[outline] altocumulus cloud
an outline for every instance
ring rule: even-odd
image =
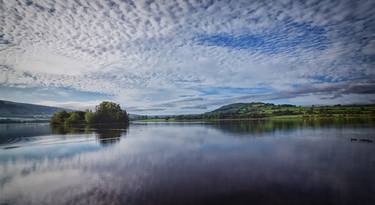
[[[14,87],[19,89],[26,88],[28,93],[32,89],[70,89],[78,92],[99,94],[124,105],[129,111],[167,114],[200,112],[211,109],[223,104],[245,101],[285,102],[302,104],[351,103],[373,103],[375,99],[374,79],[375,75],[375,1],[258,1],[203,1],[187,0],[183,1],[99,0],[0,0],[0,91]],[[77,94],[66,100],[68,104],[73,104]],[[53,100],[40,98],[40,102],[53,104]]]

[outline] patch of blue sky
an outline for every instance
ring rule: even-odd
[[[324,50],[329,46],[329,42],[326,30],[322,27],[310,25],[306,23],[299,23],[287,22],[284,24],[276,27],[270,30],[267,30],[262,33],[253,34],[251,33],[247,33],[236,35],[226,33],[222,33],[211,35],[200,35],[195,38],[196,42],[201,45],[225,47],[236,49],[242,49],[251,50],[264,53],[271,54],[290,52],[294,52],[298,48],[320,50]]]
[[[201,92],[202,96],[216,95],[220,95],[231,94],[229,95],[238,94],[254,94],[267,93],[272,91],[271,89],[267,88],[242,88],[224,87],[206,87],[208,88],[203,88],[199,90]]]

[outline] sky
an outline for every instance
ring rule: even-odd
[[[199,1],[195,0],[174,1],[170,0],[0,0],[0,99],[79,109],[93,108],[95,104],[105,100],[117,102],[130,113],[143,114],[185,114],[206,112],[226,104],[240,102],[254,102],[287,103],[299,105],[352,104],[375,103],[375,0],[358,0],[296,1],[282,0],[278,1],[224,0]]]

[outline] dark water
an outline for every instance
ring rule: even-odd
[[[165,123],[133,124],[127,129],[67,129],[59,128],[51,129],[48,124],[24,124],[0,125],[0,204],[146,204],[150,205],[165,204],[337,204],[375,204],[375,125],[367,120],[360,121],[321,121],[317,122],[295,121],[263,121],[204,123]]]

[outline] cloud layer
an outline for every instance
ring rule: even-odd
[[[63,1],[51,0],[0,1],[0,87],[51,88],[68,88],[83,92],[101,93],[110,97],[129,109],[141,113],[187,113],[202,112],[224,104],[241,101],[261,101],[287,102],[303,104],[346,103],[374,103],[375,49],[375,1],[369,1],[173,1],[71,0]]]

